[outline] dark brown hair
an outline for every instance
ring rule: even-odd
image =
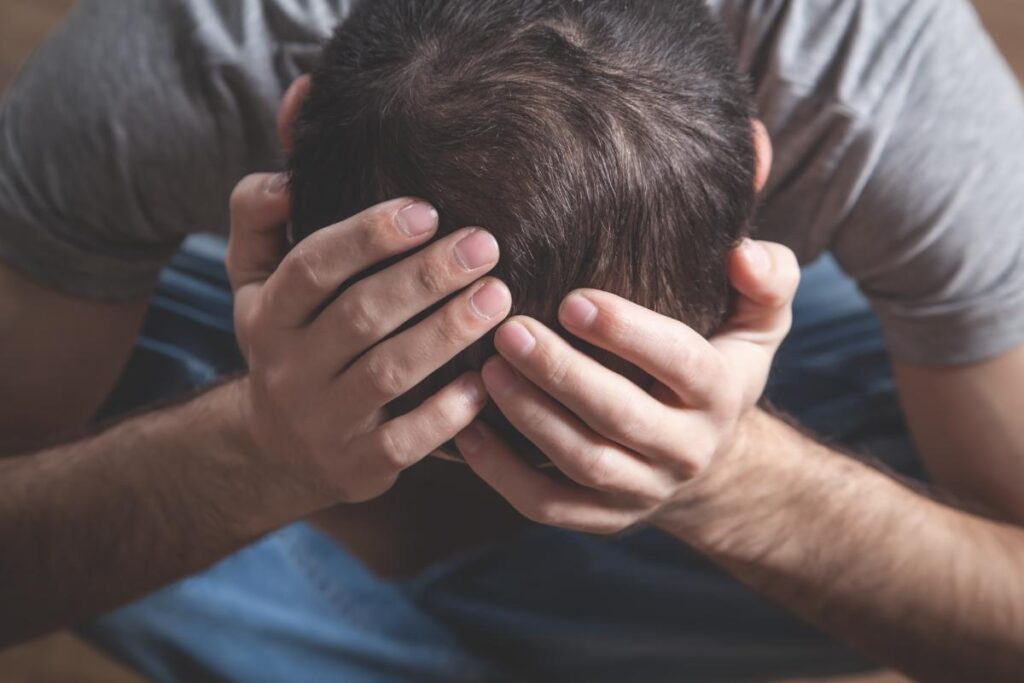
[[[507,283],[513,295],[513,312],[530,315],[555,328],[558,303],[569,290],[585,286],[611,291],[709,333],[722,322],[731,299],[725,265],[728,251],[747,230],[754,205],[754,161],[750,98],[727,41],[702,0],[372,0],[358,4],[326,45],[294,129],[294,148],[290,162],[294,232],[299,238],[388,198],[422,196],[439,210],[442,235],[464,226],[484,226],[496,236],[503,255],[493,274]],[[425,382],[432,390],[468,368],[477,368],[493,350],[488,337]],[[511,429],[491,408],[485,418],[506,431]]]

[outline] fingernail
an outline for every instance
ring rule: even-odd
[[[284,191],[288,181],[287,175],[283,173],[277,173],[267,177],[264,181],[263,188],[267,194],[276,195]]]
[[[536,345],[536,339],[523,324],[516,322],[511,322],[502,326],[495,335],[495,344],[498,349],[506,354],[518,357],[526,356]]]
[[[768,269],[770,262],[769,255],[763,246],[759,242],[745,237],[740,247],[751,269],[756,272],[763,272]]]
[[[431,206],[423,202],[413,202],[399,211],[396,215],[395,220],[396,225],[401,232],[407,236],[412,237],[420,236],[432,231],[437,227],[438,219],[438,212]]]
[[[506,361],[498,359],[490,362],[485,365],[482,372],[486,388],[492,396],[501,396],[506,394],[514,388],[518,382],[518,378],[515,372],[511,368]]]
[[[475,230],[458,242],[455,247],[455,255],[460,264],[467,270],[473,270],[497,261],[499,251],[497,242],[491,234],[483,230]]]
[[[507,310],[509,299],[508,291],[502,286],[492,281],[486,283],[475,292],[469,300],[470,307],[480,318],[491,319]]]
[[[560,316],[562,322],[572,327],[584,328],[590,325],[594,320],[598,313],[597,307],[588,299],[580,294],[572,294],[566,298],[561,307]]]
[[[484,439],[482,431],[475,420],[474,422],[457,435],[456,442],[459,449],[463,453],[467,452],[472,453],[478,451],[483,443]]]

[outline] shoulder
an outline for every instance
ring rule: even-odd
[[[776,163],[760,215],[763,235],[790,244],[804,260],[811,260],[830,245],[836,231],[877,169],[880,155],[921,158],[937,155],[935,135],[950,137],[949,131],[969,129],[979,99],[996,100],[1003,120],[1011,120],[1020,100],[1016,84],[967,0],[710,0],[710,5],[735,43],[741,67],[750,77],[759,114],[768,128],[776,148]]]
[[[768,0],[752,3],[741,0],[709,0],[737,47],[741,66],[752,77],[759,102],[771,98],[781,88],[803,92],[808,96],[840,103],[853,114],[869,115],[894,85],[913,71],[919,55],[926,53],[930,43],[952,25],[974,12],[968,0]]]
[[[228,197],[235,182],[250,171],[271,169],[281,164],[275,129],[276,108],[285,87],[315,60],[321,41],[348,10],[349,0],[81,0],[63,23],[39,46],[0,104],[0,250],[9,262],[66,290],[81,290],[112,297],[124,295],[128,279],[140,291],[187,232],[226,231]],[[69,262],[87,274],[73,279]]]
[[[967,0],[767,0],[757,3],[721,0],[717,4],[755,86],[758,106],[776,144],[776,164],[759,218],[764,235],[790,243],[806,261],[829,249],[857,283],[883,321],[891,353],[904,360],[921,364],[965,363],[996,355],[1022,342],[1024,306],[1024,235],[1019,226],[1024,211],[1024,156],[1024,103],[1018,83]]]

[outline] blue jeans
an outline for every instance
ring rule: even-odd
[[[81,634],[157,681],[316,681],[391,682],[424,681],[754,681],[790,676],[838,674],[871,668],[855,654],[751,593],[678,542],[652,529],[613,538],[599,538],[543,527],[530,527],[512,541],[473,550],[434,566],[411,580],[380,580],[330,539],[302,522],[274,533],[209,569],[82,626]],[[768,392],[771,401],[829,440],[878,456],[903,473],[920,473],[898,406],[877,322],[854,287],[827,258],[805,270],[793,333],[779,354]],[[192,240],[165,273],[130,368],[106,410],[112,414],[207,381],[239,367],[230,330],[230,308],[216,242]]]

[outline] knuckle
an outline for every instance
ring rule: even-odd
[[[781,248],[776,251],[774,260],[775,266],[772,272],[772,279],[767,283],[761,296],[762,305],[772,308],[783,308],[790,304],[798,288],[801,278],[801,272],[797,258],[789,249]]]
[[[737,381],[728,381],[722,383],[719,387],[718,392],[719,414],[724,421],[732,420],[742,412],[745,407],[745,403],[746,393],[741,383]]]
[[[230,194],[229,199],[229,210],[232,215],[242,212],[246,209],[256,180],[256,176],[250,175],[243,178],[235,185]]]
[[[336,311],[340,324],[348,335],[360,340],[377,339],[380,335],[380,318],[370,307],[358,284],[353,286],[338,299],[336,305]]]
[[[584,463],[579,472],[580,483],[592,488],[606,490],[614,488],[618,479],[612,466],[608,449],[604,447],[595,447],[579,457],[579,461]]]
[[[370,353],[367,357],[365,368],[366,383],[368,388],[378,397],[385,400],[391,400],[401,395],[405,389],[403,376],[399,369],[394,362],[380,355]]]
[[[691,437],[689,445],[685,450],[685,454],[679,463],[680,474],[688,479],[696,476],[707,469],[715,455],[718,445],[718,437],[706,431],[701,431]]]
[[[285,260],[283,265],[286,269],[286,275],[290,286],[303,288],[307,290],[319,290],[322,284],[322,276],[320,270],[321,260],[316,249],[309,244],[300,243],[292,251]]]
[[[632,404],[618,401],[615,408],[610,414],[607,424],[607,429],[617,437],[633,443],[641,442],[653,432],[648,417]]]
[[[692,347],[682,339],[673,338],[670,347],[668,359],[670,368],[674,368],[674,375],[682,382],[687,383],[694,378],[698,378],[701,384],[713,383],[714,378],[720,378],[723,368],[721,357],[708,346],[698,349]]]
[[[560,526],[564,516],[562,506],[554,502],[541,500],[536,502],[532,500],[525,506],[526,510],[519,510],[522,514],[535,523],[553,526]]]
[[[670,474],[662,472],[644,487],[637,487],[637,490],[630,492],[631,501],[643,510],[648,511],[655,509],[665,504],[666,500],[671,500],[677,491],[679,486],[678,479]]]
[[[567,384],[572,378],[573,370],[571,362],[566,356],[545,352],[543,357],[544,369],[544,373],[548,381],[554,385],[563,386]]]
[[[438,296],[447,293],[451,288],[450,270],[445,262],[435,254],[421,260],[417,266],[415,276],[418,289],[430,295]]]
[[[470,335],[468,330],[472,329],[471,325],[473,321],[469,314],[464,311],[465,306],[459,306],[454,301],[446,307],[445,314],[438,318],[435,333],[438,343],[442,348],[459,349],[467,345],[470,340]]]
[[[404,469],[409,461],[409,450],[405,443],[390,429],[380,429],[374,441],[373,446],[383,464],[391,471]]]
[[[689,473],[691,478],[695,477],[704,472],[709,468],[714,458],[715,452],[714,448],[704,448],[697,453],[692,457],[690,470]]]
[[[266,316],[263,304],[258,302],[244,310],[237,310],[237,316],[236,323],[239,335],[243,335],[252,342],[259,338],[259,333],[265,326],[265,318]]]
[[[280,281],[276,280],[265,287],[261,293],[260,302],[258,307],[259,311],[256,315],[256,321],[261,328],[269,330],[269,329],[282,326],[280,312],[288,309],[287,294],[281,286]]]
[[[476,403],[473,398],[468,398],[457,390],[453,391],[446,388],[434,398],[432,410],[436,417],[433,421],[432,432],[450,439],[467,426],[477,414],[481,405],[478,398]]]
[[[292,373],[285,367],[278,366],[267,368],[259,372],[252,373],[256,385],[259,389],[264,401],[275,408],[288,407],[291,403],[288,398],[292,390]]]
[[[394,226],[394,211],[392,207],[385,205],[379,205],[370,208],[358,216],[358,222],[357,231],[361,233],[365,245],[372,251],[378,251],[390,244]]]

